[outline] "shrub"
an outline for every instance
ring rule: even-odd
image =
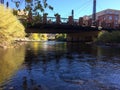
[[[120,43],[120,31],[111,31],[113,32],[102,31],[98,36],[97,42],[110,43]]]

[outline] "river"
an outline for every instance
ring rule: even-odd
[[[77,43],[63,42],[48,41],[46,42],[29,42],[26,44],[18,48],[14,48],[6,49],[7,50],[0,49],[0,90],[120,90],[120,48],[114,47],[105,46],[101,46],[86,44]]]

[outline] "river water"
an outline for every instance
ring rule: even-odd
[[[98,46],[94,45],[77,43],[63,42],[47,41],[49,42],[30,42],[18,48],[7,49],[5,50],[0,49],[0,90],[120,90],[120,48],[115,47],[103,46]]]

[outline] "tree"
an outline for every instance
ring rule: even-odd
[[[99,34],[97,42],[110,43],[120,43],[120,31],[115,31],[109,32],[105,31],[103,32],[102,32]]]
[[[25,0],[26,4],[25,9],[29,11],[32,10],[34,12],[39,12],[40,11],[44,13],[45,9],[48,8],[51,10],[53,10],[53,7],[47,3],[47,0]]]
[[[25,0],[25,9],[24,10],[28,12],[28,19],[30,19],[31,17],[33,21],[33,18],[32,17],[34,13],[34,16],[38,16],[38,15],[41,11],[44,15],[45,11],[46,8],[47,10],[47,8],[51,10],[53,10],[53,7],[47,3],[47,0]],[[23,1],[24,0],[12,0],[12,2],[14,2],[17,8],[18,8]],[[15,12],[14,12],[15,14],[17,13]],[[31,14],[32,16],[30,16]],[[29,21],[30,20],[28,20],[28,21]]]
[[[66,39],[66,34],[56,34],[55,39],[59,41],[65,41]]]
[[[32,40],[39,40],[37,41],[41,40],[44,41],[48,40],[47,34],[34,33],[32,34],[28,37]]]
[[[0,5],[0,17],[3,17],[1,18],[0,19],[0,23],[1,21],[0,26],[0,46],[6,46],[12,43],[13,43],[14,40],[20,38],[24,38],[25,34],[24,29],[24,27],[16,17],[15,14],[14,16],[12,10],[9,9],[4,7],[3,5]]]

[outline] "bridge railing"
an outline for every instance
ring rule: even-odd
[[[43,23],[47,24],[47,23],[51,24],[49,23],[54,24],[65,24],[74,25],[87,26],[92,26],[92,20],[91,19],[87,20],[84,20],[82,17],[78,19],[74,19],[72,18],[74,17],[70,16],[67,18],[61,18],[60,16],[52,17],[43,16]]]
[[[58,21],[56,19],[56,17],[47,17],[47,21],[50,22],[48,21],[54,22]],[[68,22],[68,18],[60,18],[61,23],[67,23]]]
[[[63,18],[59,16],[61,15],[57,15],[54,17],[47,17],[47,14],[44,14],[41,19],[41,17],[40,16],[41,20],[41,21],[36,22],[37,21],[34,21],[34,17],[32,17],[28,18],[28,23],[34,22],[34,23],[38,23],[47,24],[64,24],[73,25],[86,26],[92,26],[92,19],[87,19],[87,20],[82,17],[81,17],[78,19],[74,19],[72,18],[74,17],[70,16],[67,18]],[[99,24],[95,25],[98,26],[98,25]],[[33,18],[33,22],[32,20]],[[39,19],[38,18],[38,20],[39,20]]]
[[[39,22],[45,24],[49,23],[50,25],[50,23],[53,24],[65,24],[74,25],[87,26],[92,26],[92,20],[91,19],[87,20],[86,20],[82,17],[78,19],[74,19],[73,16],[69,16],[68,18],[60,18],[62,17],[58,14],[55,15],[55,17],[48,17],[47,14],[43,14],[42,19],[43,20]],[[28,18],[28,22],[32,22],[32,16]],[[34,22],[34,17],[33,20]],[[34,23],[36,23],[35,21]]]

